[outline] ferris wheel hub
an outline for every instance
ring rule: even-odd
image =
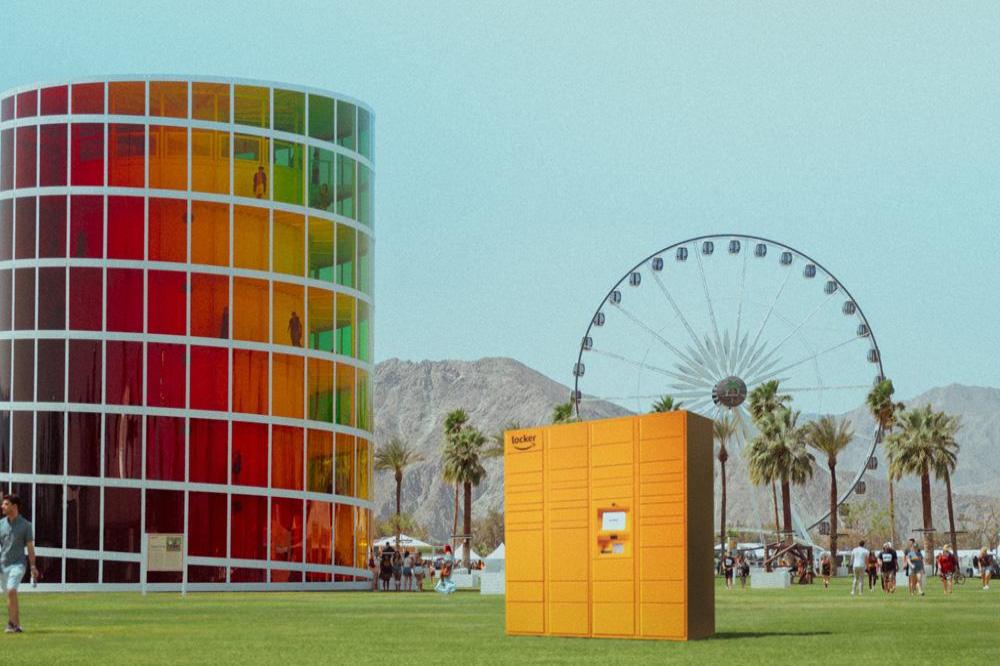
[[[747,396],[747,388],[746,384],[740,377],[734,376],[730,376],[721,380],[713,387],[712,394],[712,398],[715,405],[731,408],[737,407],[743,403]]]

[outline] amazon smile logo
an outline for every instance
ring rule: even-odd
[[[526,451],[535,447],[537,435],[516,435],[512,437],[511,443],[514,448],[519,451]]]

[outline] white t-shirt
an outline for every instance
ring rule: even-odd
[[[862,546],[858,546],[851,551],[853,568],[858,569],[858,568],[863,569],[866,567],[866,562],[869,552],[867,549]]]

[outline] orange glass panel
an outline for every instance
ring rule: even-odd
[[[228,276],[219,275],[192,273],[191,278],[191,335],[196,336],[229,339],[229,310],[228,306],[229,292]]]
[[[335,504],[334,537],[334,564],[338,566],[354,567],[354,541],[353,537],[354,525],[354,506],[342,504]]]
[[[150,261],[187,262],[187,201],[182,199],[150,198],[148,205],[148,257]]]
[[[192,82],[192,119],[228,123],[230,118],[230,85],[222,83],[206,83]]]
[[[306,562],[314,564],[332,564],[332,544],[333,540],[332,525],[333,507],[332,503],[313,500],[307,500],[306,532]]]
[[[220,194],[229,194],[230,176],[230,140],[228,132],[192,128],[191,136],[192,190],[198,192],[204,192]]]
[[[149,83],[149,115],[164,117],[187,118],[188,82],[164,82],[154,81]]]
[[[333,403],[334,363],[310,358],[308,364],[308,419],[333,423]]]
[[[311,492],[318,492],[330,494],[333,492],[333,432],[309,429],[307,433],[306,478],[306,491]]]
[[[261,342],[268,342],[269,303],[269,289],[267,281],[247,278],[233,277],[233,339]]]
[[[273,282],[272,333],[272,339],[274,343],[299,347],[303,346],[304,326],[303,318],[304,308],[304,290],[301,286],[278,282]]]
[[[304,362],[303,357],[276,353],[272,355],[272,415],[291,418],[302,418],[303,412]]]
[[[271,559],[275,561],[294,562],[302,562],[303,510],[303,501],[298,499],[276,497],[271,499]],[[298,576],[301,581],[301,572],[287,572]],[[272,581],[274,577],[272,571]]]
[[[342,433],[337,433],[335,443],[336,447],[335,454],[335,493],[339,495],[354,496],[355,492],[354,475],[354,456],[355,440],[353,436]]]
[[[108,184],[112,186],[133,187],[143,187],[145,180],[145,143],[144,126],[136,124],[109,124],[108,153]]]
[[[336,369],[336,385],[335,398],[336,422],[341,425],[355,426],[354,394],[355,367],[338,362]]]
[[[187,190],[187,145],[188,139],[187,128],[151,125],[149,129],[149,188]]]
[[[268,352],[237,349],[233,349],[233,411],[246,413],[267,414],[268,409]]]
[[[112,115],[145,115],[145,82],[109,82],[108,87],[108,113]]]
[[[305,221],[303,216],[276,210],[274,214],[273,243],[273,271],[302,277],[305,273],[304,241],[305,237]]]
[[[371,499],[370,490],[370,475],[371,461],[370,457],[371,447],[369,441],[358,437],[357,444],[357,496],[362,499]]]
[[[234,123],[268,129],[270,114],[269,89],[264,87],[235,85]]]
[[[233,195],[262,199],[270,199],[269,176],[270,172],[269,163],[269,142],[268,138],[235,133],[233,139],[234,179]]]
[[[191,263],[221,266],[229,266],[229,210],[228,205],[214,202],[192,201],[191,219],[192,223],[191,234]]]
[[[303,429],[285,426],[274,425],[272,429],[272,487],[301,491],[303,487]]]
[[[267,210],[249,206],[234,206],[233,221],[234,267],[258,270],[268,270],[269,227]]]
[[[356,565],[360,568],[366,561],[370,546],[370,511],[359,507],[355,509],[356,519],[356,527],[355,531],[356,549],[357,556]]]

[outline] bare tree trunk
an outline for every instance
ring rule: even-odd
[[[830,500],[830,534],[829,545],[832,563],[831,570],[832,575],[836,576],[837,562],[838,521],[837,510],[837,481],[835,471],[836,463],[830,460],[829,467],[831,479]]]
[[[947,505],[949,525],[950,539],[952,550],[957,556],[958,551],[957,546],[956,530],[955,526],[953,506],[953,499],[950,478],[950,474],[946,470],[945,478],[947,497]]]
[[[463,566],[466,570],[470,570],[471,536],[472,502],[472,484],[467,482],[464,485],[464,506],[463,525],[464,541]]]
[[[724,554],[726,550],[726,518],[727,498],[726,475],[725,461],[724,457],[720,454],[721,480],[721,503],[720,526],[720,541],[722,550],[721,553]]]
[[[894,504],[894,483],[890,474],[889,479],[888,491],[889,495],[888,500],[888,506],[891,540],[893,544],[897,544],[896,535],[895,509]]]
[[[397,551],[400,546],[400,537],[401,527],[400,523],[401,507],[401,495],[402,473],[401,471],[397,471],[395,476],[396,484],[396,523],[395,527],[396,539],[395,538]]]
[[[783,529],[789,539],[793,540],[792,529],[792,519],[790,499],[790,482],[786,479],[782,479],[781,484],[783,519]]]
[[[921,476],[921,486],[923,525],[924,560],[926,565],[930,566],[933,561],[933,529],[931,505],[931,497],[930,478],[928,472],[924,472]]]
[[[460,483],[456,480],[454,491],[454,515],[452,535],[450,539],[453,551],[457,546],[456,536],[458,532],[459,510],[459,501]]]
[[[774,519],[775,533],[781,530],[780,526],[778,510],[778,506],[776,486],[772,480],[771,484],[774,515]]]

